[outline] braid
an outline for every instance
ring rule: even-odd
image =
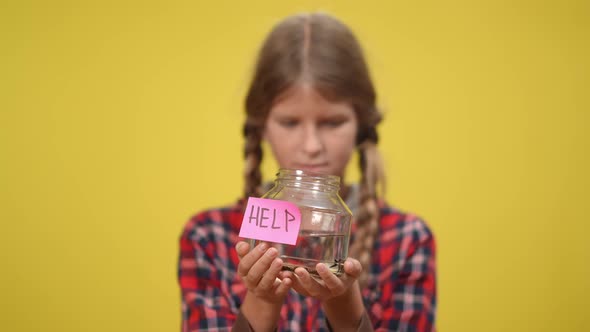
[[[355,236],[355,240],[351,245],[350,251],[352,256],[357,258],[363,267],[363,273],[359,279],[361,287],[366,286],[368,281],[369,269],[371,265],[372,252],[379,225],[379,210],[377,202],[377,188],[380,184],[383,193],[384,189],[384,177],[381,159],[375,143],[370,139],[359,145],[359,152],[360,156],[359,161],[361,173],[360,194],[359,210],[356,217],[357,226]]]
[[[244,173],[245,182],[244,189],[244,194],[246,199],[249,197],[260,197],[262,193],[260,187],[262,181],[262,177],[260,167],[263,155],[263,151],[261,145],[262,136],[260,127],[252,124],[247,121],[244,127],[245,146],[244,153],[245,164]]]

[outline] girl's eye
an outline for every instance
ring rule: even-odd
[[[295,127],[298,123],[298,121],[294,119],[281,119],[283,120],[279,120],[279,123],[282,127],[289,128]]]
[[[336,128],[344,124],[347,120],[345,119],[330,119],[322,122],[322,125],[332,128]]]

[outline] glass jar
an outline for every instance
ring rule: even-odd
[[[279,243],[269,243],[279,251],[279,256],[283,261],[283,269],[292,271],[299,266],[307,269],[310,274],[317,277],[316,265],[323,262],[333,274],[340,275],[343,271],[343,264],[348,255],[352,213],[339,195],[340,181],[340,176],[323,175],[305,172],[300,170],[280,169],[275,180],[274,186],[261,198],[286,201],[293,203],[299,208],[301,215],[301,222],[296,244],[292,245]],[[255,240],[249,240],[252,249],[261,241]]]

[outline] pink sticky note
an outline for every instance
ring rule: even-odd
[[[290,202],[285,201],[250,197],[243,218],[239,235],[241,237],[271,242],[295,245],[297,240],[298,235],[301,222],[301,214],[298,206]]]

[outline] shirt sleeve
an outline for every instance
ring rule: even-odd
[[[237,318],[236,322],[232,328],[232,332],[253,332],[253,331],[248,321],[245,317],[241,311],[240,311]]]
[[[215,250],[211,242],[195,240],[195,227],[189,224],[180,238],[180,253],[178,271],[178,280],[182,295],[182,332],[205,331],[229,331],[237,320],[238,308],[232,308],[231,301],[227,293],[223,291],[222,282],[221,272],[214,262]],[[220,260],[229,259],[228,257],[216,257]],[[249,330],[246,322],[245,331]]]
[[[418,219],[414,219],[405,224],[402,229],[400,247],[393,264],[398,264],[398,274],[392,274],[393,284],[385,287],[390,292],[383,292],[381,296],[388,298],[381,303],[388,303],[382,310],[380,324],[376,327],[376,331],[435,331],[436,283],[435,250],[435,241],[433,235],[424,222]]]
[[[371,321],[366,311],[365,311],[361,317],[358,326],[356,330],[358,332],[373,332],[374,330],[372,324],[371,326]],[[335,332],[328,320],[326,318],[326,324],[330,332]]]

